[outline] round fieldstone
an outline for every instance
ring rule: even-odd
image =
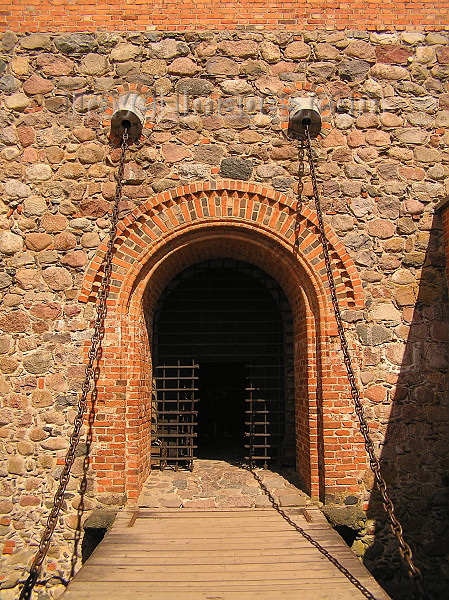
[[[8,459],[8,473],[16,475],[21,475],[25,473],[25,462],[22,456],[15,455]]]
[[[11,285],[13,280],[12,279],[7,273],[2,272],[1,274],[0,272],[0,290],[3,290]],[[1,348],[1,344],[0,342],[0,346]]]
[[[63,267],[59,267],[53,266],[44,270],[42,274],[43,278],[49,287],[51,289],[55,291],[61,291],[72,287],[72,277],[69,271]]]
[[[59,175],[63,178],[74,180],[79,179],[85,174],[85,170],[81,164],[75,163],[67,163],[63,164],[59,170]]]
[[[141,63],[141,72],[148,75],[155,76],[164,76],[167,72],[167,65],[165,60],[159,59],[151,59]]]
[[[423,144],[427,141],[428,135],[427,131],[420,128],[409,128],[405,128],[397,129],[393,134],[401,143],[406,144]]]
[[[23,365],[25,369],[29,372],[33,374],[41,374],[45,373],[50,369],[53,364],[53,359],[50,353],[46,351],[42,350],[37,350],[27,355],[23,358]]]
[[[45,390],[33,390],[31,397],[31,402],[33,407],[39,408],[43,408],[51,406],[54,402],[53,396],[49,391]]]
[[[19,364],[17,359],[15,357],[9,356],[2,356],[4,357],[0,357],[0,369],[2,373],[6,374],[10,374],[14,373],[17,369]]]
[[[68,223],[68,219],[63,215],[59,213],[52,214],[54,213],[47,212],[42,216],[41,221],[41,227],[48,232],[55,233],[62,231],[67,227]]]
[[[145,171],[135,162],[130,162],[125,165],[123,179],[126,184],[134,185],[138,185],[144,182],[146,178]]]
[[[27,290],[34,289],[39,286],[41,282],[40,275],[40,270],[36,269],[28,268],[19,268],[16,272],[15,280],[17,285],[21,288]]]
[[[181,176],[189,178],[206,178],[210,176],[210,166],[206,164],[196,163],[187,162],[180,165],[178,171]]]
[[[389,128],[395,128],[403,126],[403,120],[400,116],[393,113],[388,112],[384,112],[379,115],[380,122],[384,127]]]
[[[39,33],[35,33],[20,39],[20,44],[22,48],[29,50],[46,49],[50,48],[51,44],[51,39],[49,35]]]
[[[66,76],[71,74],[74,69],[74,62],[64,57],[60,57],[49,54],[44,54],[39,56],[38,57],[36,63],[40,71],[41,72],[50,77]]]
[[[104,146],[94,143],[82,143],[78,151],[78,158],[82,164],[92,164],[103,161],[104,156],[105,152]]]
[[[101,241],[99,235],[95,232],[87,232],[81,236],[80,242],[82,247],[87,248],[97,248]]]
[[[30,233],[25,236],[25,244],[27,248],[34,251],[39,252],[44,249],[51,245],[53,241],[53,237],[46,233]]]
[[[109,68],[109,64],[107,58],[103,55],[95,53],[90,53],[82,58],[80,68],[80,72],[89,75],[100,76],[104,75],[108,72]]]
[[[28,441],[22,440],[18,442],[17,447],[18,450],[21,455],[26,456],[33,454],[34,450],[34,445]]]
[[[255,83],[256,88],[262,93],[268,95],[276,95],[280,93],[286,85],[284,83],[275,77],[268,76],[264,76],[256,80]]]
[[[17,142],[17,132],[13,126],[7,126],[9,127],[4,127],[0,134],[0,139],[1,141],[6,143],[7,144],[16,144]]]
[[[82,77],[71,77],[65,76],[67,77],[60,77],[58,81],[58,88],[65,90],[77,90],[83,87],[86,82],[86,78]]]
[[[359,338],[363,345],[371,346],[377,346],[388,342],[392,339],[392,335],[391,331],[382,325],[372,325],[358,324],[356,327],[357,335],[358,333]]]
[[[410,31],[406,31],[401,34],[401,37],[402,41],[408,44],[413,45],[424,42],[424,35],[420,32]]]
[[[76,218],[71,220],[70,223],[70,227],[75,230],[78,231],[85,231],[89,229],[91,224],[89,220],[87,218],[79,217],[81,218]]]
[[[24,216],[22,216],[18,219],[17,223],[18,227],[23,231],[32,230],[34,230],[36,226],[36,220],[32,218]]]
[[[122,62],[131,61],[135,59],[140,53],[140,48],[134,44],[128,43],[120,43],[112,49],[110,56],[111,60],[118,62]]]
[[[4,101],[7,108],[21,112],[25,110],[31,103],[29,98],[25,94],[21,93],[15,93],[8,97],[6,97]]]
[[[368,144],[379,147],[387,146],[387,147],[391,145],[391,140],[390,135],[386,132],[379,130],[368,130],[365,134],[365,139]]]
[[[56,164],[61,163],[63,158],[64,158],[64,151],[63,149],[56,146],[51,146],[51,147],[45,149],[46,156],[50,164]]]
[[[370,44],[361,40],[356,40],[349,43],[348,45],[344,50],[344,54],[356,58],[364,60],[370,62],[375,63],[377,58],[375,48]]]
[[[420,146],[417,146],[414,150],[414,156],[416,161],[426,163],[441,162],[441,155],[440,151],[432,148],[428,148]]]
[[[237,62],[228,58],[222,57],[213,57],[207,61],[206,66],[206,70],[209,75],[231,75],[231,76],[239,74],[239,66]]]
[[[12,255],[22,250],[23,246],[23,238],[20,236],[9,231],[0,231],[0,253],[8,255]]]
[[[364,113],[356,118],[355,123],[356,127],[362,129],[377,128],[379,125],[379,120],[377,115],[369,113]]]
[[[62,313],[61,305],[55,302],[44,302],[35,304],[31,307],[30,312],[32,315],[38,318],[48,320],[54,320],[60,317]]]
[[[194,75],[201,70],[199,66],[194,62],[190,59],[186,57],[180,57],[175,59],[168,67],[168,73],[175,75],[189,76]]]
[[[370,72],[371,76],[378,79],[395,80],[409,79],[410,77],[409,73],[407,69],[403,67],[392,65],[379,63],[370,68]]]
[[[44,198],[34,196],[25,199],[22,205],[23,207],[23,213],[27,216],[40,216],[46,212],[48,207],[46,202]]]
[[[253,164],[252,161],[240,158],[234,157],[230,157],[222,160],[220,167],[220,172],[221,176],[231,179],[244,180],[249,180],[251,176],[253,168]]]
[[[56,438],[57,437],[50,437],[40,443],[40,445],[43,449],[52,451],[61,450],[67,448],[69,443],[68,440],[60,437]]]
[[[333,75],[335,70],[335,65],[331,62],[321,61],[323,62],[318,62],[309,64],[307,71],[308,76],[320,82],[328,81]]]
[[[30,64],[28,58],[22,57],[15,57],[11,62],[11,68],[14,74],[19,77],[23,77],[28,75],[30,71]]]
[[[449,49],[447,45],[445,45],[437,50],[436,53],[437,59],[439,63],[444,64],[449,64]]]
[[[96,45],[95,37],[93,34],[83,33],[77,33],[75,34],[65,35],[57,37],[54,41],[56,48],[64,54],[84,54],[88,53],[94,49]]]
[[[299,41],[295,41],[287,45],[284,51],[284,55],[286,59],[304,59],[308,57],[311,50],[309,46],[303,42]]]
[[[163,145],[161,150],[165,160],[170,163],[178,162],[187,158],[191,156],[191,152],[185,147],[171,142],[168,142]]]
[[[279,47],[273,43],[269,41],[263,41],[260,45],[260,51],[262,58],[266,61],[270,63],[274,63],[279,61],[281,57],[281,53]]]
[[[392,44],[382,44],[376,47],[376,55],[378,63],[397,64],[402,64],[407,65],[409,59],[413,54],[412,50],[403,46],[394,45]]]
[[[445,128],[449,127],[449,110],[442,110],[437,113],[435,120],[435,126],[441,128]]]
[[[336,47],[331,44],[327,43],[318,43],[315,47],[315,55],[318,61],[322,61],[335,60],[339,56],[340,52]]]
[[[14,503],[9,500],[5,499],[1,499],[3,500],[0,500],[0,514],[6,514],[10,513],[13,509],[14,507]]]
[[[372,307],[370,311],[370,317],[375,321],[387,321],[391,322],[400,323],[401,321],[401,312],[396,308],[392,302],[380,302],[380,303]]]
[[[419,215],[423,213],[425,209],[425,205],[418,200],[413,198],[409,198],[405,201],[404,205],[405,211],[407,214],[414,215]]]
[[[80,214],[84,217],[91,217],[98,218],[103,216],[109,212],[110,205],[107,201],[100,198],[92,198],[88,197],[83,199],[80,205]],[[70,225],[73,227],[73,220]]]
[[[50,166],[44,163],[36,163],[26,169],[26,175],[29,180],[37,182],[49,180],[52,176],[52,170]]]
[[[7,93],[11,93],[15,92],[19,89],[21,84],[19,80],[14,77],[10,75],[5,75],[0,78],[0,91]],[[24,96],[27,100],[29,106],[30,101],[24,94],[23,96]],[[12,107],[7,104],[8,108],[12,108]]]
[[[215,144],[201,144],[195,148],[194,153],[194,159],[199,163],[203,163],[211,165],[218,165],[222,158],[224,153],[224,149],[220,146]]]
[[[45,430],[40,427],[34,427],[29,431],[29,436],[30,440],[35,441],[40,441],[46,439],[49,435]]]
[[[6,52],[10,52],[15,46],[18,40],[18,38],[16,34],[12,31],[7,30],[9,31],[4,32],[1,41],[1,46],[2,50]]]
[[[256,57],[258,53],[258,45],[255,41],[251,40],[243,40],[235,41],[227,40],[220,43],[218,47],[222,52],[228,56],[243,58]]]
[[[81,142],[86,142],[95,139],[96,135],[94,130],[83,126],[81,126],[73,128],[72,132],[75,137]]]
[[[35,131],[33,128],[25,125],[18,126],[16,129],[17,136],[21,145],[24,147],[28,147],[34,143],[36,138]]]
[[[247,75],[255,77],[267,74],[269,71],[269,65],[263,61],[251,59],[249,59],[241,63],[240,70],[240,75]]]
[[[337,71],[340,77],[343,81],[358,82],[364,81],[368,75],[370,67],[370,63],[364,60],[350,59],[345,59],[338,64]]]
[[[87,256],[85,252],[81,250],[75,250],[64,255],[61,260],[61,264],[67,265],[74,268],[86,266],[87,262]]]
[[[36,74],[34,74],[24,82],[23,87],[24,92],[28,95],[33,95],[40,94],[44,95],[50,92],[54,89],[53,83],[48,80],[43,78]]]
[[[190,53],[189,46],[184,42],[183,42],[170,38],[163,40],[159,42],[153,43],[149,45],[149,50],[150,56],[161,59],[166,59],[164,60],[172,59],[178,56],[184,56]]]

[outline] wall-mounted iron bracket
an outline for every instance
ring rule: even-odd
[[[136,141],[140,138],[145,118],[145,99],[137,93],[130,92],[120,96],[114,102],[114,110],[111,119],[111,133],[121,139],[125,130],[128,130],[129,140]]]
[[[319,101],[317,96],[305,96],[290,99],[289,113],[288,135],[296,139],[302,140],[306,140],[306,126],[308,126],[310,138],[314,138],[318,136],[321,130],[321,119],[319,107]]]

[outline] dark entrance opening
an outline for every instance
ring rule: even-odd
[[[167,466],[192,468],[194,457],[244,458],[262,466],[270,464],[294,466],[294,411],[292,319],[289,304],[279,284],[264,271],[247,263],[231,259],[213,259],[192,266],[179,273],[166,287],[155,312],[153,333],[155,363],[154,444],[161,469]]]
[[[247,386],[247,371],[244,363],[228,362],[200,362],[199,367],[198,389],[200,402],[198,407],[197,452],[198,458],[223,458],[239,460],[244,459],[245,433],[245,390]]]

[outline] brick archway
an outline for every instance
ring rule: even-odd
[[[120,223],[115,255],[101,371],[94,438],[95,453],[93,459],[97,493],[124,495],[130,500],[136,499],[150,468],[150,421],[152,380],[151,365],[151,315],[164,289],[174,276],[187,267],[209,258],[232,258],[250,263],[264,270],[281,285],[290,303],[294,321],[296,430],[297,468],[312,495],[324,497],[324,492],[340,494],[358,493],[357,479],[367,466],[364,451],[352,414],[352,408],[338,344],[315,214],[307,208],[297,209],[295,200],[271,189],[244,182],[227,180],[192,184],[158,194],[127,215]],[[342,309],[359,309],[363,307],[362,287],[356,269],[344,247],[332,231],[327,230]],[[106,247],[102,245],[87,271],[80,298],[82,302],[94,301],[101,276],[101,263]]]

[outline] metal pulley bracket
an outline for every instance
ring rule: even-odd
[[[114,102],[113,113],[111,119],[111,133],[119,139],[121,139],[126,129],[130,141],[136,141],[140,138],[145,118],[145,100],[140,94],[129,92],[118,97]]]
[[[317,96],[304,96],[290,99],[289,113],[288,135],[299,140],[307,140],[306,126],[308,127],[308,131],[311,138],[315,138],[320,134],[322,124],[319,106],[319,101]]]

